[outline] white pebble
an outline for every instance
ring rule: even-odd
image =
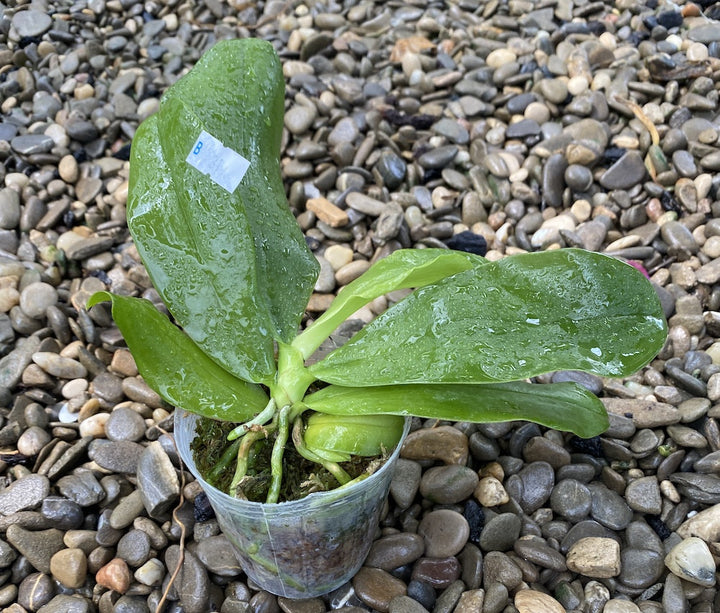
[[[710,587],[714,586],[716,582],[715,575],[715,562],[706,542],[698,537],[690,537],[677,544],[665,558],[665,565],[676,575],[682,579],[701,586]]]
[[[80,423],[79,430],[80,437],[91,436],[95,438],[105,438],[105,426],[110,416],[110,413],[99,413],[89,417]]]
[[[686,51],[686,56],[689,61],[694,62],[700,62],[705,60],[709,57],[709,53],[708,49],[705,44],[698,42],[694,42],[689,45]]]

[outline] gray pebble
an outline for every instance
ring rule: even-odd
[[[112,441],[131,441],[136,442],[144,438],[146,427],[145,421],[141,415],[136,411],[127,407],[118,407],[111,412],[105,427],[105,432],[108,439]],[[118,386],[121,385],[118,377]]]
[[[46,476],[34,474],[29,474],[24,477],[14,482],[4,489],[0,491],[0,514],[8,516],[21,511],[34,509],[39,506],[42,502],[50,493],[50,483]]]
[[[18,227],[21,215],[20,198],[18,192],[13,189],[8,188],[4,188],[0,190],[0,228],[12,230]]]
[[[140,457],[137,467],[138,488],[142,497],[144,505],[148,513],[152,517],[164,514],[175,505],[180,492],[180,484],[174,468],[168,456],[159,442],[154,441],[145,448]]]
[[[428,151],[420,156],[417,161],[423,168],[430,169],[442,169],[449,165],[458,153],[458,147],[455,145],[444,145],[446,146],[437,147]]]
[[[134,474],[137,470],[139,458],[144,449],[141,445],[130,441],[108,441],[100,439],[94,439],[90,445],[88,452],[89,457],[97,463],[101,467],[113,472]]]
[[[27,134],[14,137],[11,142],[12,149],[19,154],[27,156],[40,153],[47,153],[53,148],[54,142],[51,137],[41,134]]]
[[[607,190],[615,190],[630,189],[636,185],[641,184],[647,173],[642,155],[638,151],[629,150],[622,157],[603,173],[599,180],[600,184]]]
[[[117,556],[127,562],[129,566],[137,568],[149,560],[151,556],[151,545],[149,537],[146,533],[140,530],[134,529],[128,532],[121,537],[117,544],[116,549]]]
[[[479,478],[476,472],[469,467],[457,465],[450,465],[430,468],[424,474],[420,483],[420,493],[426,498],[436,503],[443,504],[455,504],[470,496],[479,482]]]
[[[53,20],[47,12],[31,9],[18,11],[14,14],[11,22],[13,27],[21,38],[28,37],[37,37],[41,35],[51,28]]]
[[[223,535],[216,535],[202,540],[199,542],[195,553],[200,561],[204,564],[208,571],[216,575],[224,577],[232,577],[238,575],[242,570],[240,566],[234,549],[229,540]]]
[[[525,513],[530,514],[540,508],[548,499],[554,485],[554,471],[548,462],[534,462],[527,465],[516,475],[509,476],[505,484],[505,488],[510,496],[514,498],[520,505]]]
[[[658,481],[655,476],[647,476],[629,482],[625,491],[625,499],[629,507],[636,511],[653,515],[659,515],[662,510],[662,500]]]
[[[592,501],[592,496],[589,488],[582,483],[573,479],[566,479],[557,483],[553,489],[550,499],[550,505],[554,512],[572,521],[576,522],[588,516],[590,512]]]
[[[479,544],[481,549],[486,552],[491,551],[506,551],[511,550],[515,542],[519,537],[522,524],[521,519],[516,515],[512,513],[502,513],[491,518],[485,525],[480,535]]]
[[[538,565],[543,568],[548,568],[559,572],[563,572],[567,570],[564,556],[546,543],[539,537],[528,536],[521,538],[515,542],[514,551],[523,559]]]
[[[618,578],[621,583],[630,588],[643,589],[648,588],[658,580],[662,574],[664,567],[663,556],[654,551],[642,549],[625,549],[621,551],[621,571]]]
[[[396,465],[395,470],[390,487],[390,493],[393,498],[400,509],[406,509],[411,505],[418,491],[422,472],[421,466],[415,461],[399,458]]]
[[[418,534],[424,538],[425,544],[425,554],[430,557],[437,558],[443,558],[455,555],[461,551],[469,537],[469,525],[465,517],[455,511],[447,509],[439,509],[429,513],[423,518],[418,527]]]
[[[43,573],[50,574],[50,559],[56,552],[64,548],[63,537],[63,532],[54,528],[35,531],[26,530],[15,523],[7,528],[6,536],[7,540],[16,550],[22,554],[33,567]]]
[[[73,501],[65,498],[54,496],[48,496],[43,500],[40,511],[43,516],[52,522],[53,527],[63,530],[79,529],[85,520],[85,515],[80,505]]]
[[[56,485],[61,494],[82,507],[89,507],[101,501],[105,496],[104,490],[91,471],[83,469],[78,469],[75,473],[66,476],[59,479]]]

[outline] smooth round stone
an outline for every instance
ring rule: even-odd
[[[469,450],[468,438],[464,433],[452,426],[439,426],[435,428],[423,428],[410,433],[404,442],[401,452],[401,457],[413,460],[441,460],[448,464],[457,464],[464,465],[467,461]]]
[[[565,613],[565,609],[557,600],[545,593],[534,590],[521,590],[515,595],[514,604],[519,613]]]
[[[47,308],[57,305],[58,295],[56,289],[52,286],[43,282],[36,282],[28,285],[20,292],[20,307],[28,316],[34,319],[44,319]]]
[[[51,575],[66,587],[72,589],[76,589],[80,587],[84,584],[87,577],[87,559],[84,552],[80,549],[74,548],[68,548],[60,551],[53,555],[50,561]]]
[[[37,352],[32,355],[32,361],[49,374],[56,377],[64,379],[72,379],[83,378],[87,376],[87,370],[82,364],[73,359],[61,356],[52,352]]]
[[[662,555],[654,551],[642,549],[624,549],[621,553],[621,571],[618,577],[619,581],[630,588],[639,589],[646,589],[656,582],[662,574],[664,568],[663,557]]]
[[[381,153],[375,166],[383,180],[383,183],[388,189],[393,190],[399,187],[405,178],[407,170],[407,165],[405,161],[393,151],[386,150]]]
[[[466,128],[461,125],[455,120],[448,118],[443,118],[432,126],[432,130],[438,134],[447,138],[450,142],[462,145],[469,143],[469,134]]]
[[[135,571],[134,576],[135,579],[144,585],[151,586],[158,586],[161,584],[166,571],[164,566],[161,561],[156,558],[152,558]]]
[[[32,573],[23,579],[19,586],[17,596],[17,604],[23,608],[22,611],[37,611],[51,601],[56,592],[56,587],[50,575],[45,573]],[[12,609],[5,609],[9,611]]]
[[[390,487],[390,494],[400,509],[407,509],[412,503],[418,491],[422,472],[422,467],[416,462],[399,457],[393,476]]]
[[[521,584],[523,578],[522,571],[512,560],[509,556],[501,552],[491,551],[484,558],[483,565],[484,585],[495,583],[499,583],[505,586],[508,590],[512,590]]]
[[[458,153],[458,149],[457,145],[447,145],[434,148],[422,154],[417,161],[420,166],[427,169],[440,169],[444,168],[450,164]]]
[[[117,556],[125,561],[130,567],[138,567],[147,562],[151,554],[151,545],[149,536],[144,531],[133,529],[122,536],[118,542],[116,548]]]
[[[45,430],[37,426],[32,426],[24,431],[17,441],[17,450],[23,455],[29,457],[35,457],[51,440],[51,435]]]
[[[569,452],[564,447],[545,437],[541,436],[537,436],[530,439],[523,449],[523,455],[526,461],[531,463],[538,461],[542,461],[546,462],[556,469],[569,464],[571,460]]]
[[[514,62],[517,60],[517,56],[511,49],[503,48],[495,49],[488,54],[486,58],[486,62],[489,67],[493,69],[497,69],[508,63]]]
[[[716,569],[714,560],[706,542],[697,537],[690,537],[683,540],[674,547],[665,558],[665,565],[678,577],[692,583],[706,587],[713,587],[716,582],[715,573]]]
[[[576,164],[570,164],[565,171],[564,178],[567,185],[569,187],[576,192],[585,192],[589,190],[593,183],[593,176],[591,170],[587,167]]]
[[[573,479],[564,479],[554,486],[550,499],[550,504],[553,511],[558,514],[572,521],[576,522],[587,517],[590,512],[592,501],[592,496],[588,487],[582,483]]]
[[[146,429],[145,419],[136,411],[127,407],[118,407],[112,411],[105,425],[105,433],[107,438],[112,441],[131,441],[135,442],[140,440],[144,437]]]
[[[601,524],[613,530],[621,530],[627,527],[632,518],[632,510],[621,496],[617,493],[598,483],[593,483],[588,486],[592,495],[591,516]]]
[[[548,499],[554,485],[554,471],[551,465],[546,462],[534,462],[525,466],[517,475],[513,475],[506,480],[505,487],[509,495],[519,503],[525,513],[530,514],[540,508]]]
[[[560,79],[542,79],[539,84],[538,89],[543,98],[554,104],[559,104],[565,101],[568,95],[567,83]]]
[[[695,254],[699,248],[695,239],[690,230],[678,221],[669,221],[661,226],[661,237],[667,243],[668,248],[682,253]]]
[[[17,33],[21,38],[30,37],[37,37],[41,35],[51,28],[53,20],[48,13],[32,9],[27,10],[22,10],[15,13],[12,18],[11,24]]]
[[[485,525],[480,535],[479,544],[481,549],[486,552],[491,551],[505,551],[512,550],[514,543],[518,539],[522,525],[520,517],[512,513],[501,513],[491,518]]]
[[[300,104],[292,106],[286,113],[284,119],[285,125],[290,132],[295,135],[301,135],[307,131],[317,117],[317,111],[315,106]]]
[[[530,118],[526,118],[519,121],[511,123],[506,130],[506,139],[524,139],[528,137],[540,135],[541,129],[540,124],[535,120]]]
[[[418,534],[425,540],[425,554],[430,557],[439,558],[453,556],[460,552],[468,540],[470,530],[468,522],[460,513],[447,509],[440,509],[429,513],[423,518],[418,527]]]
[[[450,587],[453,583],[459,579],[461,572],[460,564],[455,556],[441,558],[422,558],[415,563],[411,577],[415,581],[421,581],[430,585],[436,589],[444,589]]]
[[[380,568],[387,571],[412,563],[423,555],[425,548],[424,540],[421,535],[410,533],[400,533],[389,535],[374,541],[364,564],[368,566]]]
[[[50,483],[47,477],[43,475],[33,474],[28,474],[0,490],[0,515],[7,516],[19,512],[37,508],[50,493]]]
[[[564,556],[544,542],[540,537],[529,536],[523,537],[516,541],[514,547],[515,552],[523,559],[533,563],[543,568],[548,568],[559,572],[563,572],[567,570]]]
[[[479,481],[477,473],[469,467],[457,465],[430,467],[423,476],[420,485],[420,493],[426,498],[438,504],[454,504],[463,500],[472,494]]]
[[[672,161],[675,168],[680,176],[693,178],[699,173],[693,156],[689,151],[683,150],[677,150],[672,155]]]
[[[344,143],[352,143],[359,135],[358,127],[355,121],[349,117],[345,117],[338,122],[328,136],[327,144],[334,147]]]
[[[382,613],[386,613],[393,598],[407,594],[407,587],[405,583],[379,568],[362,567],[352,579],[352,583],[357,597],[365,604]]]

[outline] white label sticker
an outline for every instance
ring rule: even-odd
[[[203,130],[200,134],[185,161],[208,176],[216,183],[231,193],[235,191],[249,167],[251,163],[235,151],[225,146],[215,137]]]

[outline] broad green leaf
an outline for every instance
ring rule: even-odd
[[[344,462],[350,460],[350,455],[371,456],[378,455],[395,447],[401,438],[404,426],[404,417],[392,415],[344,415],[340,417],[323,413],[313,413],[308,420],[304,435],[304,443],[309,450],[324,459],[335,462]]]
[[[346,286],[340,291],[328,310],[309,328],[296,338],[292,344],[301,351],[305,358],[309,357],[332,332],[353,313],[376,298],[389,292],[400,289],[422,287],[464,270],[487,263],[484,258],[469,253],[440,249],[402,249],[394,252],[387,257],[375,263],[369,270]]]
[[[311,409],[332,415],[352,416],[381,414],[408,415],[445,420],[487,423],[520,420],[532,421],[557,430],[572,432],[586,439],[599,434],[608,428],[607,412],[598,398],[584,388],[574,383],[536,384],[516,381],[507,383],[476,385],[444,384],[436,385],[403,385],[366,388],[356,388],[331,385],[306,397],[304,403]]]
[[[218,363],[237,376],[248,380],[267,382],[274,373],[273,340],[288,342],[294,337],[319,269],[287,204],[280,173],[279,156],[284,104],[284,83],[279,60],[270,43],[253,39],[220,42],[164,94],[160,111],[142,123],[133,140],[127,221],[148,273],[175,318],[192,339]],[[203,130],[249,161],[249,167],[238,187],[231,193],[185,161]]]
[[[373,321],[348,342],[308,369],[319,380],[346,386],[371,386],[417,383],[478,383],[520,380],[550,371],[566,369],[587,371],[606,376],[627,376],[651,360],[663,345],[666,335],[666,325],[657,295],[648,280],[633,267],[614,258],[576,249],[569,249],[511,256],[459,273],[416,291]]]
[[[87,303],[88,309],[100,302],[110,300],[112,304],[112,315],[123,335],[128,346],[145,381],[167,401],[174,405],[207,417],[235,422],[246,421],[262,410],[268,402],[268,397],[259,386],[248,383],[233,376],[213,361],[186,335],[174,325],[147,300],[116,295],[108,292],[96,292]]]

